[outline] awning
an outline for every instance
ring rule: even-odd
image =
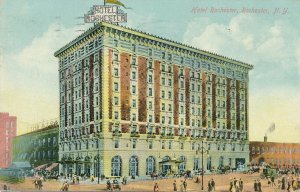
[[[50,171],[55,168],[60,164],[56,163],[52,163],[50,166],[45,169],[45,170]]]
[[[40,170],[44,170],[42,169],[46,168],[47,164],[42,164],[44,165],[40,165],[34,168],[35,170],[39,171]]]

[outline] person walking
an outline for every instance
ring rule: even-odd
[[[254,182],[254,191],[257,192],[258,190],[258,184],[256,180]]]
[[[184,191],[185,192],[187,191],[187,183],[186,178],[183,183]]]
[[[173,191],[177,191],[177,187],[176,180],[174,180],[173,185]]]
[[[261,186],[262,188],[260,180],[258,178],[258,184],[257,182],[258,190],[260,192],[262,192]]]
[[[93,184],[94,180],[94,175],[92,174],[90,178],[90,179]]]
[[[212,177],[211,182],[212,191],[215,191],[215,182],[213,178]]]
[[[243,181],[240,177],[239,182],[239,192],[243,192]]]
[[[274,185],[276,187],[275,181],[275,177],[273,175],[271,178],[271,184],[272,188]]]
[[[180,188],[180,192],[184,192],[184,187],[182,179],[181,181]]]
[[[232,178],[230,178],[229,191],[230,192],[232,192],[233,188],[233,182]]]
[[[212,190],[211,180],[209,180],[208,183],[208,192],[211,192]]]
[[[286,186],[285,188],[285,179],[286,178],[282,177],[281,184],[281,189],[285,190]]]
[[[156,183],[155,182],[154,189],[153,191],[155,192],[158,192],[159,190],[158,184]]]

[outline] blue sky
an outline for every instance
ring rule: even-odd
[[[299,10],[300,2],[292,0],[186,0],[120,0],[127,6],[133,8],[125,10],[128,14],[128,23],[124,25],[177,41],[192,45],[196,47],[250,63],[254,65],[254,69],[250,74],[250,139],[261,140],[268,126],[274,121],[276,127],[275,132],[269,135],[270,139],[276,141],[299,141],[300,135],[300,42],[300,15]],[[56,50],[80,34],[82,30],[92,26],[92,24],[84,24],[82,19],[76,18],[83,16],[93,5],[102,4],[103,0],[0,0],[0,111],[7,111],[18,116],[19,127],[23,133],[30,124],[58,117],[58,104],[57,61],[53,54]],[[267,9],[270,14],[246,13],[210,13],[211,8],[260,9]],[[207,8],[207,12],[197,12],[196,10]]]

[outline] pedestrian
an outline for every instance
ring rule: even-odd
[[[36,177],[33,183],[35,185],[35,189],[38,189],[38,179]]]
[[[180,188],[180,192],[184,192],[184,187],[182,179],[181,181]]]
[[[187,191],[187,185],[186,178],[183,183],[184,191],[185,192]]]
[[[240,177],[239,184],[239,192],[242,192],[243,190],[243,181]]]
[[[272,188],[274,186],[276,186],[275,181],[275,177],[273,175],[271,178],[271,184]]]
[[[77,174],[76,179],[78,185],[79,183],[79,176]]]
[[[215,182],[213,178],[212,177],[211,182],[212,191],[215,191]]]
[[[291,182],[289,180],[287,183],[287,191],[290,192],[291,186]]]
[[[271,185],[271,180],[269,176],[267,177],[268,183],[269,188]]]
[[[258,178],[258,184],[257,182],[258,190],[260,192],[262,192],[261,186],[262,188],[260,180]]]
[[[258,190],[258,184],[256,180],[254,182],[254,191],[257,192]]]
[[[94,175],[92,174],[90,178],[90,179],[93,184],[94,180]]]
[[[125,185],[127,184],[127,177],[125,175],[122,180],[122,184]]]
[[[158,184],[156,183],[155,182],[154,189],[153,191],[155,192],[158,192],[159,190]]]
[[[176,180],[174,180],[173,185],[173,191],[177,191],[177,187]]]
[[[229,191],[230,192],[232,192],[233,188],[233,182],[232,178],[230,178]]]
[[[209,180],[208,183],[208,192],[211,192],[212,190],[211,180]]]
[[[42,190],[42,186],[43,186],[41,178],[39,178],[37,182],[38,182],[38,189],[41,190]]]
[[[282,177],[281,184],[281,189],[285,190],[286,186],[285,188],[285,179],[286,178]]]
[[[76,175],[74,175],[72,179],[73,180],[73,184],[77,183],[76,182]]]

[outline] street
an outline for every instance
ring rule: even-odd
[[[208,180],[213,178],[216,183],[216,191],[223,192],[228,191],[229,187],[230,178],[242,179],[244,183],[244,192],[250,192],[254,191],[253,187],[254,183],[254,180],[259,178],[259,173],[250,174],[234,173],[228,173],[230,174],[212,175],[204,175],[204,191],[207,191],[207,186]],[[181,180],[184,180],[183,176],[182,178],[173,178],[154,180],[135,181],[131,181],[126,185],[122,185],[122,191],[153,191],[153,187],[156,182],[159,187],[159,191],[173,191],[173,184],[174,180],[176,180],[178,192],[180,190],[180,186]],[[93,184],[88,181],[85,181],[75,185],[70,182],[69,191],[106,191],[106,184],[104,183],[98,185],[96,179]],[[33,179],[29,178],[24,182],[25,183],[8,185],[11,190],[22,191],[31,191],[35,190],[33,182]],[[43,191],[59,191],[62,185],[62,181],[48,180],[50,181],[43,182]],[[187,191],[201,191],[201,184],[195,182],[191,179],[187,179]],[[274,187],[269,187],[266,179],[261,180],[263,192],[269,192],[284,191]],[[4,184],[0,182],[1,186]],[[276,182],[277,185],[277,179]]]

